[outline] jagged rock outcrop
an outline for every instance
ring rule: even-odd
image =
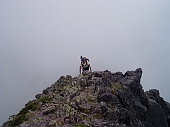
[[[61,76],[56,82],[49,87],[43,90],[42,94],[37,94],[35,100],[29,101],[21,111],[16,115],[10,117],[9,121],[5,122],[2,127],[15,127],[13,126],[22,127],[79,127],[170,127],[170,104],[164,101],[159,95],[159,90],[151,90],[144,92],[140,83],[140,81],[142,74],[142,70],[139,68],[134,71],[128,71],[124,74],[121,72],[112,73],[109,71],[101,71],[89,73],[84,73],[83,75],[73,78],[69,75],[65,76]]]
[[[148,96],[149,100],[149,105],[150,109],[149,107],[148,112],[152,119],[150,119],[155,127],[157,125],[167,126],[169,125],[170,127],[170,110],[169,103],[165,102],[162,97],[159,96],[159,91],[155,89],[147,91],[144,93]],[[163,121],[167,121],[168,122],[163,122]]]

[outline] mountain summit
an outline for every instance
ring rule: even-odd
[[[37,94],[34,100],[28,102],[22,110],[16,115],[10,116],[8,121],[5,122],[2,127],[68,127],[170,127],[170,105],[168,102],[164,101],[162,97],[160,97],[158,90],[154,89],[144,92],[140,83],[140,81],[142,74],[142,70],[143,69],[139,68],[134,71],[128,71],[124,74],[121,72],[112,73],[108,70],[104,71],[98,71],[90,73],[88,72],[81,75],[73,78],[69,75],[65,76],[61,76],[56,82],[49,87],[43,90],[42,94]]]

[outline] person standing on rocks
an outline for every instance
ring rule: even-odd
[[[79,69],[81,75],[83,72],[89,72],[89,69],[91,73],[92,71],[92,70],[91,66],[89,62],[89,59],[85,57],[80,56],[82,57],[80,57],[81,61],[80,70]]]

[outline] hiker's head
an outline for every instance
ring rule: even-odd
[[[84,62],[89,61],[89,59],[85,57],[80,56],[82,57],[80,57],[82,63],[86,63]]]
[[[85,60],[87,59],[83,58],[80,60],[84,63],[87,61]]]

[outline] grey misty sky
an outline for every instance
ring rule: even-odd
[[[80,55],[88,57],[92,66],[93,71],[100,71],[108,69],[113,72],[121,71],[123,73],[129,70],[134,70],[139,67],[142,67],[143,73],[141,83],[145,91],[154,88],[159,90],[161,95],[166,101],[170,102],[169,94],[170,84],[169,78],[170,72],[170,59],[167,54],[170,54],[170,0],[137,0],[120,1],[108,0],[52,0],[48,1],[44,0],[36,0],[32,1],[28,0],[20,1],[22,0],[0,0],[0,7],[0,64],[0,125],[7,120],[9,115],[17,114],[22,107],[30,100],[33,100],[35,95],[42,92],[42,90],[54,83],[61,75],[70,75],[75,76],[79,75]]]

